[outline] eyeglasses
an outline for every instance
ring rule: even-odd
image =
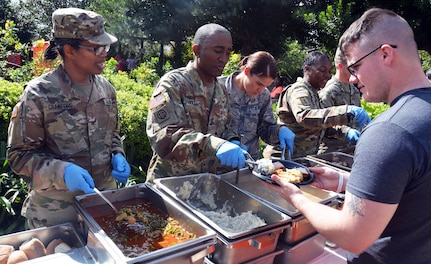
[[[96,56],[100,56],[104,51],[109,52],[110,49],[110,45],[100,46],[95,47],[82,45],[77,45],[81,48],[83,48],[89,50],[94,51],[94,52]]]
[[[383,46],[387,44],[381,44],[381,45],[371,51],[357,60],[353,63],[348,66],[347,65],[347,70],[348,70],[350,74],[356,77],[356,73],[354,69],[351,68],[353,67],[362,60],[364,59],[379,49]],[[397,45],[393,45],[389,44],[392,48],[397,48]]]

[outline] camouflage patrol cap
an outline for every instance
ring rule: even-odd
[[[81,39],[89,41],[91,43],[99,45],[106,45],[111,44],[117,41],[116,37],[105,32],[104,23],[102,16],[94,12],[76,8],[61,8],[53,12],[52,17],[53,28],[52,32],[54,38],[62,38]]]

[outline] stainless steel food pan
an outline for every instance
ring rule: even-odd
[[[252,174],[248,168],[240,170],[238,183],[235,183],[236,173],[235,171],[220,175],[221,178],[235,188],[245,192],[260,200],[283,213],[288,215],[293,218],[301,215],[298,210],[279,195],[271,190],[262,183],[262,180]],[[302,185],[300,188],[306,197],[316,202],[327,204],[336,199],[338,194],[326,191],[307,185]]]
[[[317,233],[315,229],[311,225],[307,219],[303,217],[301,213],[292,205],[275,192],[273,192],[263,184],[261,180],[253,175],[248,169],[241,169],[239,176],[238,183],[235,183],[236,173],[232,172],[227,173],[220,176],[222,179],[230,184],[234,187],[248,193],[272,207],[292,217],[292,224],[286,227],[280,236],[280,240],[289,244],[294,244],[299,242],[308,237]],[[338,204],[338,194],[313,187],[308,185],[304,185],[299,187],[307,198],[312,200],[335,208]],[[316,166],[317,164],[312,160],[307,160],[306,166]],[[322,164],[321,166],[326,166]]]
[[[293,246],[289,245],[279,242],[277,246],[277,250],[283,250],[284,252],[280,254],[275,257],[274,264],[286,264],[284,263],[293,264],[300,264],[307,263],[311,261],[315,258],[322,254],[324,250],[326,239],[321,234],[317,234],[312,236]]]
[[[90,251],[84,244],[83,240],[78,234],[73,226],[69,223],[65,223],[58,225],[34,229],[1,236],[0,237],[0,245],[11,245],[17,250],[21,244],[33,238],[37,238],[47,247],[50,242],[55,239],[60,239],[71,247],[73,249],[65,253],[56,253],[30,260],[28,263],[97,263]]]
[[[330,153],[326,153],[315,155],[306,156],[312,159],[313,159],[341,169],[347,171],[351,171],[351,170],[353,163],[353,156],[342,152],[328,152]]]
[[[102,192],[114,205],[122,204],[130,200],[139,199],[143,199],[175,219],[179,221],[180,225],[188,231],[192,233],[196,234],[196,238],[179,244],[164,248],[132,258],[126,257],[112,240],[99,225],[94,218],[95,217],[112,212],[109,206],[96,194],[90,194],[75,197],[75,206],[83,221],[84,229],[88,230],[89,237],[100,242],[104,248],[108,249],[114,256],[116,262],[121,263],[161,263],[165,264],[170,263],[203,263],[205,256],[213,252],[216,241],[216,233],[210,228],[169,197],[144,184],[142,184],[114,190]],[[105,208],[104,210],[91,211],[91,208],[97,206],[98,209]]]
[[[155,182],[157,188],[165,192],[187,208],[223,236],[228,239],[235,239],[268,230],[278,226],[284,226],[290,223],[291,219],[289,216],[274,209],[252,196],[243,192],[224,181],[215,175],[207,173],[191,175],[156,179]],[[230,208],[230,216],[235,216],[245,212],[251,212],[264,220],[266,224],[252,229],[237,231],[229,231],[217,224],[203,213],[203,211],[217,211],[222,208]],[[192,188],[188,196],[181,193],[181,188],[191,184]],[[205,202],[205,199],[213,201],[215,205],[211,208]]]
[[[286,226],[280,226],[269,230],[263,231],[241,238],[233,240],[218,236],[216,248],[211,258],[216,264],[233,264],[251,262],[264,256],[273,253],[275,250],[280,236]]]

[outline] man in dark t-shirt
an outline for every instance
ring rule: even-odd
[[[346,58],[351,82],[355,83],[362,93],[364,99],[369,102],[387,102],[391,107],[368,124],[357,143],[351,173],[342,173],[326,168],[310,168],[316,174],[314,186],[330,190],[345,191],[345,203],[340,211],[314,202],[305,197],[295,185],[284,182],[275,175],[271,176],[280,186],[266,184],[296,207],[322,235],[348,251],[347,258],[348,263],[431,263],[431,158],[431,134],[428,130],[431,126],[431,86],[422,69],[412,29],[404,19],[390,10],[374,8],[367,11],[349,27],[340,39],[339,47]]]

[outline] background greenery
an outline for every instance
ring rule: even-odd
[[[204,23],[213,22],[224,25],[232,32],[234,47],[230,60],[226,66],[223,75],[233,72],[242,57],[257,50],[265,50],[271,52],[277,60],[280,72],[286,85],[295,81],[296,77],[302,76],[301,66],[304,58],[310,50],[321,49],[332,58],[339,37],[351,22],[372,5],[392,9],[405,17],[413,27],[416,35],[424,70],[431,68],[429,50],[431,50],[431,29],[428,25],[431,18],[431,1],[374,1],[312,0],[221,0],[217,1],[207,0],[121,0],[0,0],[0,235],[20,231],[26,228],[24,219],[20,215],[22,203],[27,194],[28,187],[25,182],[11,171],[5,158],[5,148],[8,124],[12,110],[27,81],[55,67],[59,61],[47,66],[40,57],[36,58],[32,48],[42,45],[51,38],[51,13],[56,9],[62,7],[78,7],[93,10],[105,17],[107,31],[118,37],[119,41],[109,52],[104,75],[117,89],[121,127],[127,157],[132,167],[132,175],[128,181],[128,185],[144,182],[149,160],[152,153],[145,131],[148,102],[155,84],[163,73],[173,68],[183,66],[193,57],[190,49],[192,36],[197,28]],[[126,57],[131,53],[137,54],[139,66],[131,72],[116,72],[114,56],[119,55]],[[389,107],[383,104],[372,104],[361,102],[372,118]],[[19,55],[21,59],[21,67],[15,67],[7,61],[10,55]]]

